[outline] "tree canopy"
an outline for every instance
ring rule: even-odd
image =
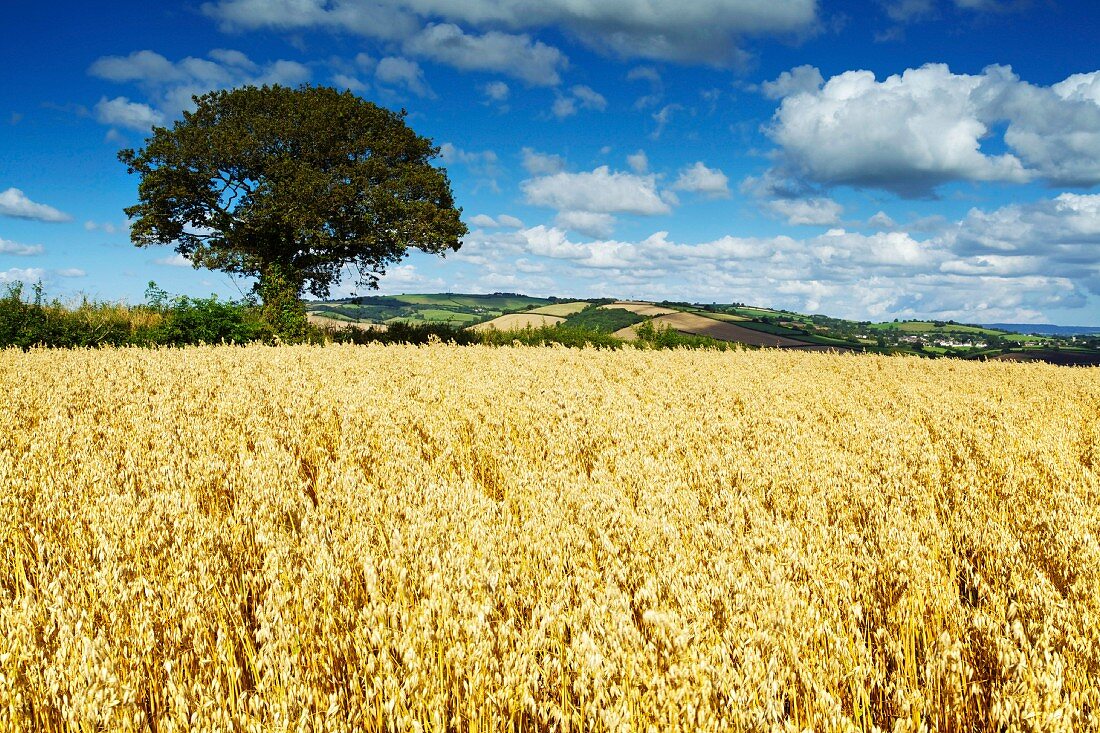
[[[405,124],[405,111],[394,113],[345,91],[308,85],[295,88],[273,85],[212,92],[194,99],[197,106],[168,128],[156,127],[142,150],[120,150],[119,159],[140,176],[139,203],[124,210],[133,220],[130,237],[137,246],[170,244],[194,265],[258,278],[256,289],[274,326],[301,307],[300,299],[304,292],[323,298],[350,268],[359,286],[376,287],[387,266],[404,258],[410,247],[437,254],[459,249],[465,231],[444,169],[431,165],[440,150]]]

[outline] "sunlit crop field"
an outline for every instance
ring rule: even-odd
[[[785,352],[614,351],[436,346],[420,347],[203,347],[184,350],[0,351],[0,730],[307,731],[438,730],[1100,730],[1100,371],[1027,364],[991,364]]]

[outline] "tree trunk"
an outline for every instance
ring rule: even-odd
[[[280,263],[266,263],[262,269],[259,280],[258,291],[262,301],[262,316],[278,338],[287,343],[299,343],[305,339],[307,323],[305,309],[300,297],[304,283],[299,272],[293,267]]]

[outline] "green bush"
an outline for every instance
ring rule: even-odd
[[[202,343],[227,343],[240,344],[258,340],[272,341],[272,332],[262,319],[258,307],[246,302],[221,301],[215,297],[205,298],[173,297],[151,282],[146,293],[147,304],[138,306],[93,302],[84,297],[77,305],[66,305],[57,300],[45,301],[41,284],[34,285],[32,299],[25,298],[23,283],[8,284],[5,295],[0,296],[0,348],[14,346],[26,349],[38,345],[53,347],[78,347],[144,345],[179,345]]]
[[[620,329],[642,322],[644,317],[621,308],[605,309],[607,308],[590,307],[567,317],[562,325],[573,328],[606,333],[612,333]]]
[[[241,344],[259,340],[272,341],[274,334],[257,305],[248,302],[222,301],[215,296],[207,298],[193,298],[186,296],[171,297],[151,281],[145,295],[148,307],[163,316],[161,322],[149,331],[149,341],[158,344],[176,346],[200,343],[216,344],[220,343]]]
[[[365,329],[334,326],[312,327],[313,341],[360,344],[377,343],[388,344],[392,343],[425,344],[434,340],[457,343],[463,345],[482,343],[478,333],[444,323],[412,323],[405,321],[393,321],[384,329]]]
[[[744,345],[723,341],[700,335],[685,334],[666,326],[656,326],[652,319],[647,319],[635,328],[638,338],[635,344],[644,348],[666,349],[681,348],[708,348],[722,350],[737,348],[744,348]]]
[[[125,305],[92,302],[84,298],[76,307],[69,307],[56,300],[46,302],[40,282],[33,287],[33,300],[24,299],[24,287],[21,282],[7,284],[5,293],[0,299],[0,347],[14,346],[26,349],[38,345],[66,347],[84,347],[104,345],[125,345],[134,341],[134,331],[131,317]]]

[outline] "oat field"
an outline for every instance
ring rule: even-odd
[[[431,345],[426,347],[246,347],[0,352],[0,731],[666,731],[1096,731],[1100,723],[1100,370],[788,352],[612,351]]]

